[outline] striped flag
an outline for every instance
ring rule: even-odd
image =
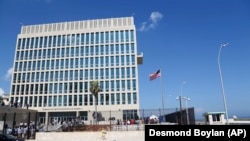
[[[161,74],[160,69],[156,71],[156,72],[149,75],[150,80],[153,80],[161,76]]]

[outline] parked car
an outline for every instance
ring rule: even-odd
[[[0,134],[0,141],[24,141],[26,140],[22,138],[18,138],[12,135]]]

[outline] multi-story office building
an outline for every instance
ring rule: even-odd
[[[98,104],[97,102],[98,111],[121,111],[120,118],[128,117],[133,118],[138,115],[139,105],[138,65],[142,63],[143,54],[137,54],[136,30],[133,17],[123,17],[121,18],[114,18],[91,20],[66,22],[46,24],[30,25],[22,26],[20,35],[18,33],[14,62],[14,68],[10,96],[10,101],[15,102],[19,101],[21,106],[25,108],[28,103],[30,109],[34,109],[39,111],[39,119],[41,123],[46,123],[51,122],[51,117],[58,118],[62,121],[69,117],[79,117],[84,120],[91,120],[93,111],[95,110],[95,100],[89,89],[91,81],[96,80],[99,82],[102,90],[98,95]]]

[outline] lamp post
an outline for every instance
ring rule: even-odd
[[[187,82],[182,82],[180,94],[179,98],[180,106],[180,119],[181,125],[183,123],[182,110],[182,97],[183,85]]]
[[[228,124],[228,116],[227,107],[225,95],[224,90],[224,88],[222,76],[220,64],[220,56],[221,50],[222,48],[227,46],[229,44],[227,43],[223,44],[221,44],[218,55],[218,65],[220,77],[221,85],[223,99],[224,103],[224,107],[226,116],[226,124]]]
[[[188,106],[188,101],[192,100],[191,99],[187,97],[183,97],[184,100],[186,100],[186,115],[187,121],[187,125],[189,125],[190,121],[189,123],[189,119]]]

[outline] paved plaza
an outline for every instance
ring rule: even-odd
[[[36,134],[36,138],[35,141],[144,141],[144,130],[142,131],[107,131],[104,140],[102,137],[102,133],[101,131],[91,132],[49,132],[39,132]]]

